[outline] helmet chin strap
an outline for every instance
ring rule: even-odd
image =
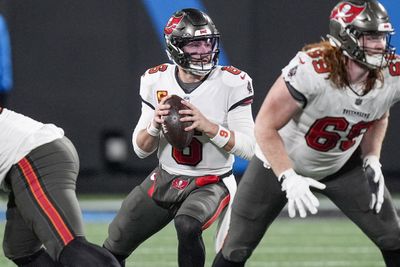
[[[372,57],[370,56],[365,56],[365,59],[363,60],[358,59],[350,56],[346,51],[343,51],[345,56],[352,60],[353,61],[358,65],[363,68],[370,70],[374,70],[383,67],[383,61],[376,58],[372,59],[367,57]]]
[[[191,68],[182,68],[185,72],[193,75],[200,76],[205,76],[211,72],[211,68],[210,70],[198,70]]]
[[[192,61],[188,61],[188,66],[182,67],[184,66],[181,66],[186,72],[195,75],[200,76],[204,76],[210,73],[213,68],[214,68],[213,64],[211,62],[205,63],[201,63],[203,62],[199,61],[198,64],[192,63]]]
[[[381,68],[386,66],[384,56],[384,54],[380,54],[368,55],[363,49],[364,53],[364,60],[355,57],[349,54],[346,50],[342,49],[341,49],[343,54],[347,57],[353,60],[358,63],[358,64],[371,70]],[[340,45],[334,37],[328,36],[329,37],[329,41],[332,46],[340,48]]]
[[[179,70],[184,72],[186,74],[193,75],[199,77],[201,77],[201,79],[206,76],[209,72],[210,71],[206,72],[204,71],[202,72],[198,71],[188,68],[182,68],[184,67],[177,65],[179,66]]]

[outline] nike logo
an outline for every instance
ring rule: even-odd
[[[243,81],[245,78],[246,74],[242,74],[244,75],[240,75],[240,77]]]
[[[305,64],[305,60],[304,62],[301,58],[299,58],[299,61],[301,64]]]

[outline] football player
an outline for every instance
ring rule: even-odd
[[[0,107],[0,176],[1,188],[9,194],[6,215],[7,220],[4,233],[3,248],[5,256],[19,266],[28,267],[71,266],[77,267],[120,266],[114,257],[105,249],[86,241],[83,230],[83,225],[81,213],[75,193],[76,181],[79,169],[79,159],[76,151],[69,139],[64,136],[63,130],[52,124],[44,124],[16,112]]]
[[[243,266],[261,240],[265,232],[287,203],[289,216],[294,218],[297,212],[301,217],[317,213],[319,203],[313,191],[323,193],[373,241],[381,251],[387,266],[400,266],[400,222],[390,194],[386,189],[379,159],[383,140],[388,123],[389,109],[400,97],[400,59],[394,56],[394,50],[390,45],[390,35],[394,32],[385,8],[376,0],[361,1],[351,0],[339,2],[330,14],[330,33],[327,41],[308,45],[291,60],[270,90],[256,118],[255,131],[257,145],[255,154],[239,185],[233,205],[230,227],[222,249],[217,255],[213,267],[232,266]]]
[[[218,65],[219,44],[220,34],[208,15],[196,9],[183,9],[172,15],[164,30],[167,53],[174,64],[163,64],[146,71],[141,78],[140,95],[142,99],[142,112],[133,134],[133,147],[139,157],[144,158],[156,151],[159,159],[159,164],[140,185],[135,188],[124,201],[121,208],[109,227],[109,235],[104,244],[122,263],[141,243],[164,227],[173,220],[176,228],[179,243],[178,252],[179,266],[194,267],[204,266],[205,255],[202,232],[212,224],[223,210],[228,206],[236,185],[232,170],[234,155],[249,159],[253,156],[255,141],[253,132],[254,128],[251,107],[253,96],[252,81],[248,74],[236,68]],[[164,103],[172,95],[177,95],[184,99],[183,103],[188,109],[180,111],[186,117],[180,120],[193,122],[185,131],[195,130],[194,137],[188,147],[179,150],[171,146],[160,131],[164,116],[168,114],[170,106]]]

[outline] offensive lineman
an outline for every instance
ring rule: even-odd
[[[160,165],[154,169],[140,186],[135,187],[125,200],[116,217],[109,226],[109,235],[104,244],[122,263],[141,243],[168,224],[173,219],[179,243],[178,252],[178,261],[180,267],[204,267],[205,253],[202,238],[202,231],[209,227],[228,203],[236,185],[232,172],[234,154],[249,159],[253,156],[255,140],[253,132],[254,126],[251,109],[253,94],[251,79],[247,74],[233,67],[222,67],[217,65],[219,49],[219,33],[208,15],[196,9],[184,9],[173,14],[164,30],[168,56],[175,64],[163,64],[146,71],[141,80],[140,94],[142,99],[142,113],[133,134],[133,146],[137,155],[143,159],[157,150]],[[188,109],[180,112],[189,116],[183,119],[193,122],[186,130],[195,129],[195,135],[189,146],[181,151],[172,147],[160,132],[162,117],[168,114],[169,105],[163,103],[173,94],[181,96]]]
[[[84,237],[81,213],[75,193],[75,188],[79,167],[79,158],[73,145],[64,135],[64,131],[52,124],[44,124],[10,110],[0,107],[0,176],[1,188],[9,194],[6,214],[7,220],[4,233],[3,248],[5,256],[19,266],[28,267],[72,266],[77,267],[115,267],[120,266],[114,257],[105,249],[90,243]]]
[[[385,186],[379,160],[382,144],[388,123],[389,109],[400,97],[400,59],[394,56],[394,50],[390,45],[390,35],[393,29],[386,11],[377,0],[360,1],[351,0],[339,2],[334,8],[330,17],[330,31],[329,40],[307,46],[283,69],[282,73],[270,90],[256,119],[255,130],[257,144],[255,154],[239,185],[232,207],[231,220],[228,234],[222,249],[217,255],[213,267],[243,266],[262,238],[265,232],[287,203],[290,217],[296,217],[296,209],[301,217],[306,217],[308,211],[313,214],[317,213],[318,200],[310,190],[311,187],[330,198],[346,216],[359,226],[362,230],[380,249],[387,266],[400,266],[400,228],[399,219],[389,193]]]

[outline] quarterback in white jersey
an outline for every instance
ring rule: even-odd
[[[255,133],[257,144],[255,156],[251,161],[238,187],[232,209],[230,229],[222,249],[214,259],[214,267],[243,266],[269,227],[288,202],[289,217],[295,217],[297,212],[303,219],[308,213],[315,214],[320,203],[312,191],[317,191],[325,195],[373,241],[381,251],[387,267],[400,266],[400,222],[389,192],[386,188],[379,160],[382,144],[388,123],[389,108],[400,99],[400,61],[390,44],[390,36],[394,31],[384,8],[377,0],[362,1],[351,0],[338,3],[331,12],[329,40],[305,46],[290,62],[270,90],[256,118]]]
[[[235,155],[249,160],[253,155],[255,140],[253,135],[254,127],[251,108],[253,93],[252,81],[248,74],[232,66],[224,67],[217,65],[219,49],[219,33],[208,15],[196,9],[183,9],[172,16],[164,30],[168,54],[175,64],[163,64],[146,71],[141,79],[140,95],[142,99],[142,112],[133,134],[132,143],[138,157],[144,158],[156,151],[159,159],[159,166],[138,186],[127,197],[116,217],[110,225],[108,237],[104,244],[123,264],[125,260],[137,246],[172,220],[174,220],[179,242],[178,253],[178,266],[203,267],[205,259],[204,246],[201,235],[203,230],[209,227],[230,202],[236,189],[236,185],[232,170]],[[182,98],[187,109],[179,112],[185,117],[180,120],[192,122],[185,130],[194,130],[194,136],[190,144],[182,150],[177,149],[167,142],[160,130],[163,122],[163,116],[167,115],[170,107],[166,102],[172,94]]]
[[[19,266],[62,266],[108,266],[120,266],[115,258],[105,249],[86,241],[83,231],[83,223],[78,201],[75,195],[75,189],[79,166],[79,159],[74,146],[64,135],[64,131],[52,124],[44,124],[28,117],[10,110],[0,107],[0,177],[2,189],[9,194],[7,206],[7,220],[4,235],[3,247],[4,255]]]
[[[139,131],[145,129],[153,120],[155,107],[157,107],[162,98],[168,95],[178,95],[199,109],[204,116],[214,123],[235,132],[238,141],[248,142],[243,146],[249,149],[237,150],[237,155],[250,159],[252,155],[252,139],[246,136],[252,136],[253,124],[250,104],[253,97],[253,91],[250,77],[244,72],[232,67],[225,67],[217,66],[208,76],[200,86],[190,93],[183,90],[177,80],[177,65],[165,64],[149,70],[142,76],[140,93],[142,100],[142,114],[133,134],[133,143],[135,150],[139,156],[143,157],[151,154],[142,150],[137,144],[136,138]],[[197,131],[190,145],[185,149],[181,151],[173,148],[164,138],[160,138],[157,151],[161,167],[172,174],[181,174],[195,176],[207,174],[223,174],[231,170],[234,158],[234,151],[228,152],[214,144],[205,133]],[[243,141],[241,134],[245,136]]]

